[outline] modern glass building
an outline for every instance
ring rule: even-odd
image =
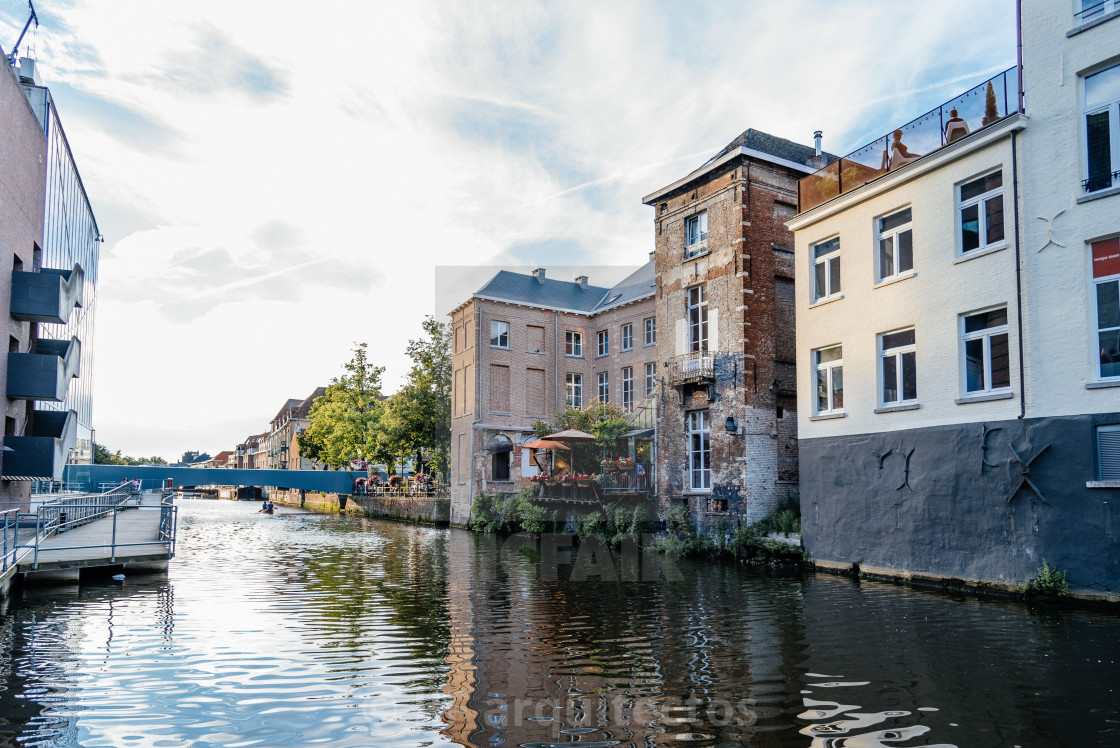
[[[77,338],[80,343],[80,357],[77,376],[71,380],[64,399],[60,402],[36,401],[36,407],[42,410],[77,413],[77,440],[66,462],[91,463],[93,458],[93,395],[94,329],[99,271],[100,233],[84,187],[49,89],[25,78],[21,82],[23,90],[47,137],[45,211],[42,252],[36,259],[36,269],[72,270],[76,264],[81,267],[83,280],[81,307],[74,309],[65,325],[38,324],[38,338],[67,341]]]

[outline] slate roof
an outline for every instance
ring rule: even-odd
[[[612,288],[590,285],[583,287],[573,281],[561,281],[545,277],[543,284],[533,275],[501,270],[473,295],[480,298],[543,308],[591,314],[654,294],[654,264],[652,260]]]
[[[298,407],[303,402],[298,399],[289,399],[272,420],[273,423],[279,420],[284,416],[285,412],[289,412]]]
[[[815,147],[807,146],[754,129],[748,128],[720,151],[707,161],[700,168],[717,160],[726,154],[744,147],[765,153],[815,169],[819,168],[815,159]],[[826,163],[830,163],[839,157],[822,151]]]
[[[309,418],[311,408],[315,399],[325,394],[327,388],[323,387],[317,387],[312,394],[307,397],[292,414],[292,418],[296,418],[305,419]]]

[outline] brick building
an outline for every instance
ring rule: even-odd
[[[544,267],[528,275],[502,271],[451,313],[453,333],[453,371],[451,461],[451,522],[461,524],[468,522],[473,498],[483,491],[510,493],[520,491],[526,479],[539,472],[528,450],[520,446],[533,438],[532,425],[538,419],[547,420],[569,405],[582,407],[596,398],[611,401],[631,411],[648,396],[653,380],[646,375],[656,368],[656,330],[653,311],[653,261],[611,288],[590,285],[586,276],[568,282],[548,278]]]
[[[797,456],[793,236],[783,223],[797,214],[797,181],[831,159],[815,149],[749,129],[695,171],[642,199],[655,209],[656,326],[663,332],[657,344],[658,379],[664,393],[658,416],[658,482],[662,510],[675,501],[686,502],[696,525],[711,528],[717,520],[755,522],[784,499],[797,499]]]

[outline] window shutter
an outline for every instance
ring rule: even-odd
[[[1120,426],[1113,426],[1109,427],[1101,427],[1097,429],[1099,463],[1100,467],[1100,480],[1120,480]]]

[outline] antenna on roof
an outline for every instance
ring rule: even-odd
[[[39,22],[31,0],[28,1],[30,12],[29,18],[16,42],[11,49],[8,59],[9,65],[14,66],[18,57],[18,48],[31,25],[32,21],[38,29]]]

